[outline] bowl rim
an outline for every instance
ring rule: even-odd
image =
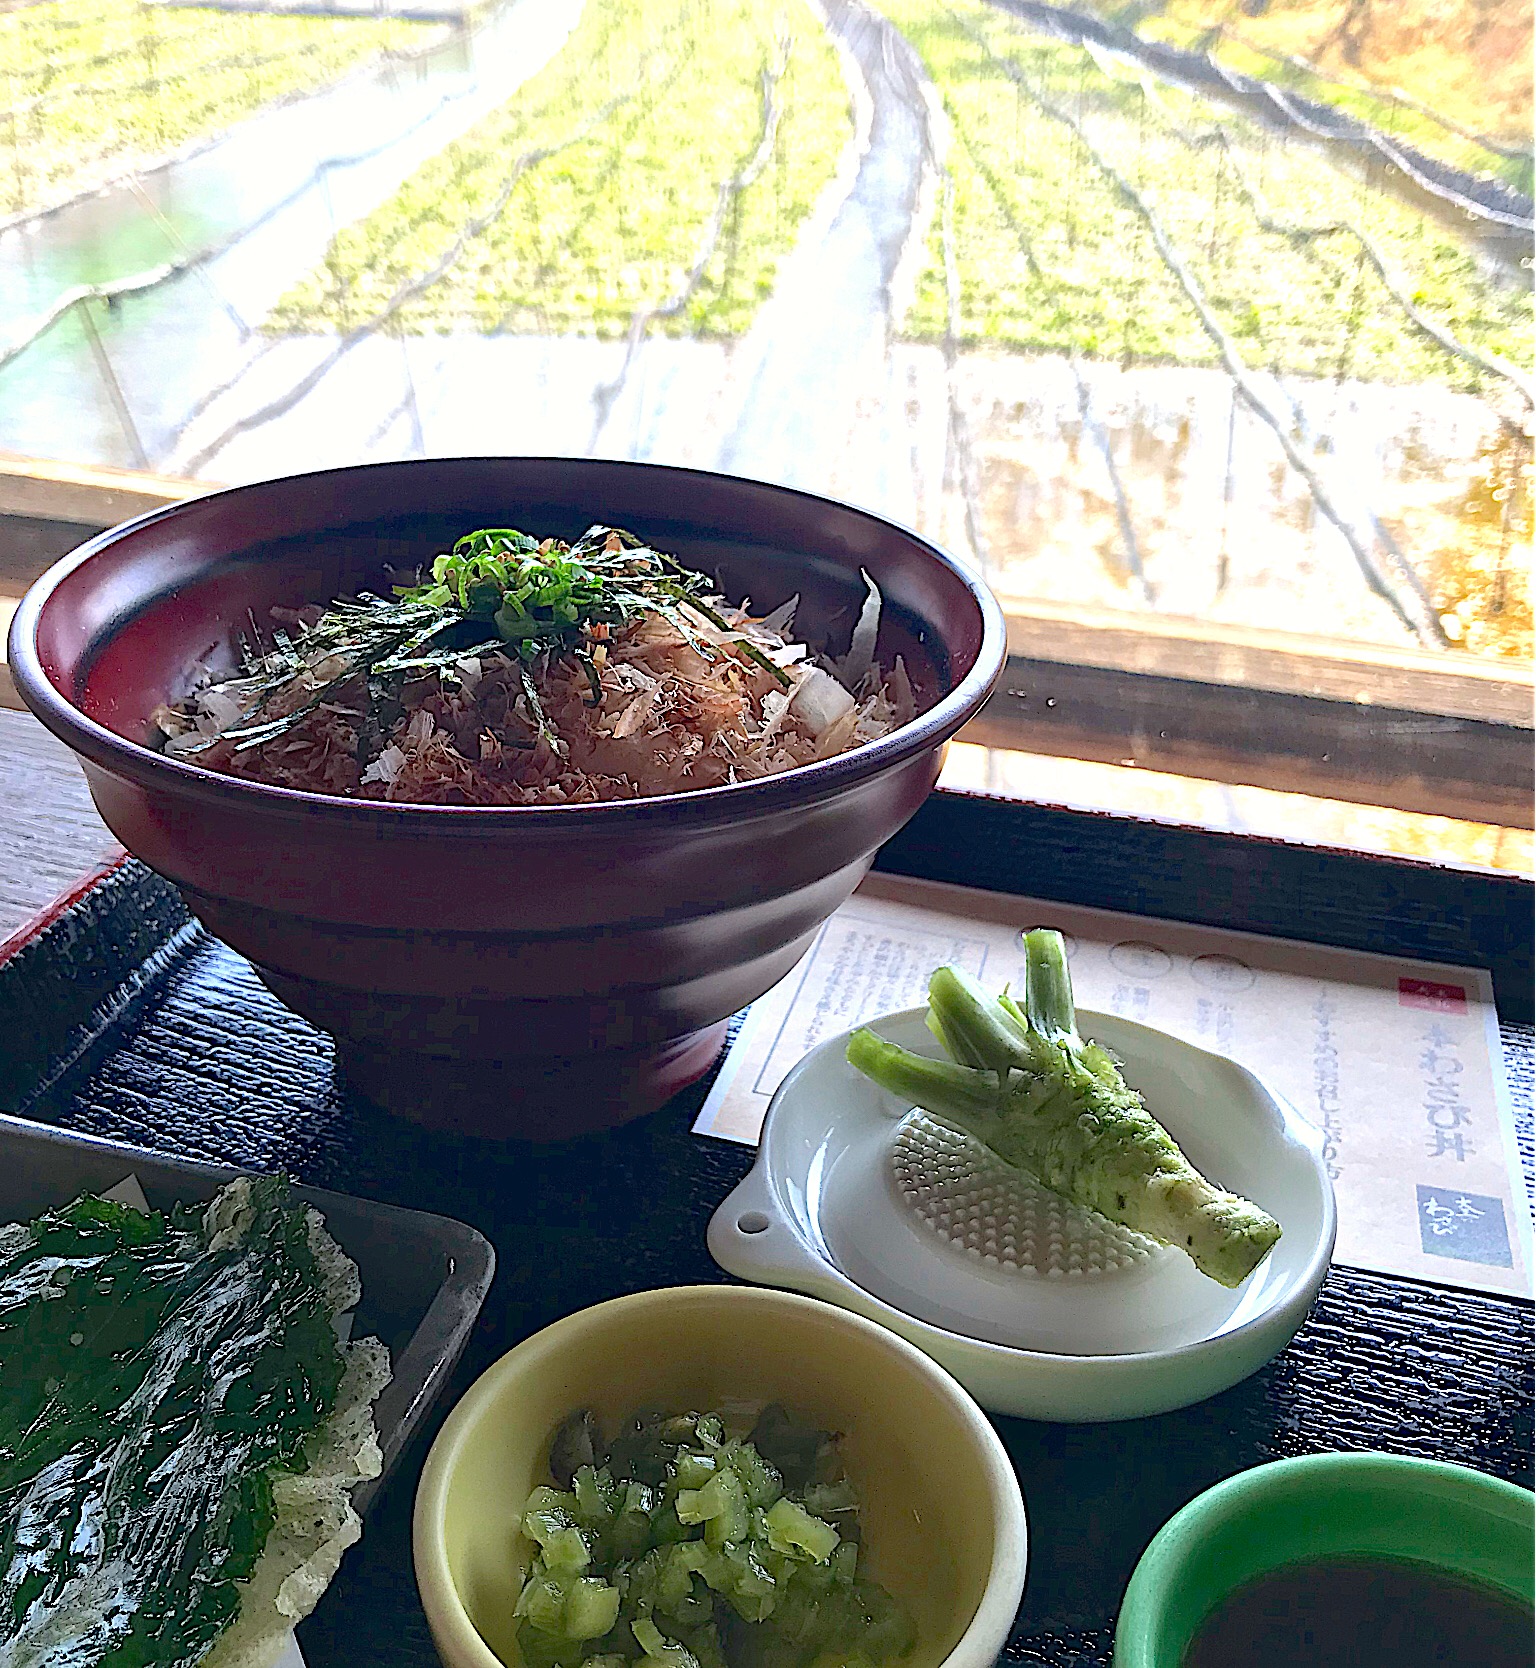
[[[1290,1457],[1254,1465],[1221,1480],[1194,1497],[1162,1525],[1140,1556],[1125,1592],[1115,1626],[1114,1668],[1161,1668],[1151,1651],[1156,1627],[1193,1551],[1235,1518],[1249,1514],[1279,1496],[1309,1497],[1316,1485],[1344,1480],[1385,1487],[1421,1503],[1427,1496],[1483,1503],[1530,1524],[1535,1503],[1531,1492],[1511,1482],[1462,1464],[1376,1450],[1339,1450]],[[1428,1556],[1417,1561],[1435,1564]]]
[[[919,1334],[949,1349],[1021,1367],[1045,1366],[1061,1372],[1086,1372],[1096,1376],[1127,1376],[1152,1367],[1174,1367],[1227,1351],[1296,1318],[1296,1329],[1316,1298],[1331,1264],[1337,1236],[1337,1199],[1323,1160],[1324,1133],[1260,1076],[1236,1060],[1139,1021],[1089,1008],[1077,1009],[1087,1029],[1108,1018],[1117,1025],[1152,1034],[1234,1071],[1273,1105],[1281,1116],[1283,1140],[1304,1150],[1321,1185],[1322,1212],[1319,1232],[1310,1254],[1289,1291],[1255,1315],[1228,1330],[1161,1349],[1094,1354],[1036,1350],[970,1337],[903,1311],[844,1274],[791,1220],[788,1225],[806,1251],[823,1265],[829,1279],[857,1293],[866,1308],[852,1312],[876,1319],[885,1314],[899,1321],[908,1340]],[[760,1176],[776,1194],[769,1156],[770,1128],[781,1096],[795,1084],[812,1056],[847,1046],[852,1029],[823,1041],[794,1065],[772,1098],[760,1135],[751,1175]],[[873,1017],[863,1023],[873,1029],[897,1020],[919,1023],[927,1009],[918,1006]],[[716,1212],[723,1216],[737,1195],[734,1189]]]
[[[444,1637],[453,1653],[453,1668],[507,1668],[478,1631],[454,1585],[443,1547],[443,1523],[449,1487],[468,1438],[526,1366],[558,1350],[574,1335],[602,1329],[617,1312],[674,1305],[747,1304],[770,1314],[814,1310],[830,1325],[844,1328],[908,1362],[946,1402],[977,1449],[989,1490],[994,1528],[994,1558],[975,1611],[944,1661],[944,1668],[986,1668],[1010,1631],[1024,1590],[1028,1559],[1027,1515],[1018,1477],[998,1434],[973,1398],[948,1372],[909,1342],[869,1319],[808,1296],[770,1288],[720,1283],[654,1288],[610,1299],[571,1313],[526,1338],[488,1367],[453,1407],[431,1446],[418,1483],[412,1518],[412,1556],[418,1591],[435,1640]]]
[[[163,787],[166,792],[282,815],[326,818],[346,824],[383,824],[403,831],[433,823],[434,834],[516,818],[522,826],[592,829],[723,815],[765,814],[852,787],[942,743],[983,704],[1006,661],[1006,627],[1001,606],[980,574],[914,529],[869,509],[789,486],[721,472],[631,460],[484,454],[386,461],[278,476],[215,490],[135,516],[90,538],[51,566],[25,593],[11,621],[8,654],[16,689],[36,717],[74,751],[112,773]],[[257,782],[205,769],[128,739],[86,715],[53,684],[38,653],[37,634],[43,610],[64,581],[128,535],[238,497],[347,477],[363,481],[373,471],[422,471],[460,462],[540,466],[577,465],[618,472],[660,473],[684,488],[687,482],[721,481],[834,507],[845,514],[897,531],[962,583],[981,615],[981,639],[972,668],[929,709],[886,736],[839,755],[755,780],[630,799],[568,805],[486,806],[407,804],[356,799]]]

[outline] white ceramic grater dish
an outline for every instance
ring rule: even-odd
[[[1079,1009],[1079,1027],[1122,1060],[1125,1076],[1197,1167],[1219,1185],[1256,1201],[1281,1222],[1283,1238],[1242,1287],[1232,1292],[1199,1274],[1187,1258],[1075,1207],[1006,1167],[978,1143],[901,1102],[846,1064],[846,1034],[819,1045],[790,1072],[770,1104],[754,1169],[717,1210],[709,1227],[708,1246],[721,1267],[748,1280],[807,1292],[881,1322],[927,1351],[992,1411],[1052,1421],[1102,1421],[1154,1414],[1206,1398],[1254,1372],[1291,1340],[1321,1285],[1335,1241],[1335,1209],[1318,1130],[1244,1067],[1171,1036],[1119,1017]],[[916,1052],[939,1055],[920,1008],[872,1022],[878,1032]]]

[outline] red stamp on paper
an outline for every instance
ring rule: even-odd
[[[1416,978],[1401,977],[1398,981],[1399,1006],[1445,1013],[1465,1014],[1467,1005],[1467,994],[1463,986]]]

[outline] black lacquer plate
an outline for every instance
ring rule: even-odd
[[[352,1095],[334,1071],[331,1042],[277,1004],[240,959],[195,928],[166,884],[129,862],[0,969],[0,1107],[36,1120],[210,1162],[289,1172],[303,1182],[471,1222],[495,1245],[498,1275],[444,1401],[430,1414],[371,1512],[367,1532],[299,1638],[311,1668],[432,1668],[436,1660],[411,1578],[409,1527],[414,1480],[431,1434],[454,1396],[495,1357],[556,1317],[601,1300],[650,1286],[724,1280],[704,1249],[709,1214],[751,1164],[748,1150],[690,1134],[708,1079],[643,1122],[557,1147],[488,1143],[433,1134],[386,1117]],[[1023,1607],[1003,1661],[1066,1666],[1109,1664],[1117,1605],[1140,1551],[1171,1513],[1220,1478],[1274,1458],[1327,1449],[1373,1448],[1460,1462],[1530,1486],[1532,1465],[1531,1304],[1335,1267],[1294,1344],[1257,1376],[1194,1409],[1111,1426],[996,1421],[1021,1476],[1031,1523],[1031,1566]],[[1528,1164],[1533,1041],[1529,1028],[1507,1026],[1503,1035]],[[999,880],[952,845],[911,865],[943,879],[996,886]]]

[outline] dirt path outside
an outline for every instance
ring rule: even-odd
[[[905,310],[904,284],[913,250],[922,246],[932,208],[932,168],[940,144],[933,119],[937,96],[913,48],[891,24],[858,0],[824,0],[827,25],[844,54],[859,111],[857,166],[845,195],[822,224],[809,226],[778,276],[775,292],[737,353],[735,384],[714,466],[890,507],[900,515],[912,489],[891,466],[901,456],[879,415],[902,419],[899,405],[891,412],[891,347]]]

